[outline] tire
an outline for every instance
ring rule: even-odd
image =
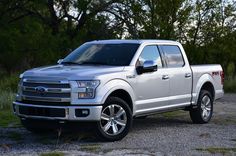
[[[29,131],[36,134],[42,133],[46,133],[51,132],[52,129],[46,128],[41,128],[45,126],[40,126],[40,124],[38,124],[42,121],[38,120],[30,119],[22,120],[21,118],[21,122],[23,126],[24,127]]]
[[[132,113],[127,103],[123,100],[117,97],[108,97],[108,98],[104,104],[101,115],[101,117],[100,121],[97,122],[97,132],[98,134],[103,140],[108,141],[115,141],[120,140],[126,136],[132,126],[132,122],[133,118],[132,117]]]
[[[208,123],[211,119],[213,112],[213,100],[212,95],[209,91],[205,90],[201,90],[200,93],[197,104],[197,108],[194,108],[190,109],[190,116],[193,123],[200,124]]]

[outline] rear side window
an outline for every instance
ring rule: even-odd
[[[160,46],[163,51],[166,58],[168,68],[169,67],[182,67],[184,66],[184,62],[182,54],[178,46],[172,45],[164,45]]]

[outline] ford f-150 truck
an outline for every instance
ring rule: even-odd
[[[178,109],[188,110],[193,123],[206,123],[210,121],[213,111],[213,102],[223,96],[223,88],[224,74],[221,65],[202,65],[190,66],[184,50],[181,44],[175,41],[161,40],[103,40],[87,42],[76,49],[66,57],[58,61],[58,65],[37,68],[27,71],[20,75],[20,79],[16,99],[13,103],[13,108],[14,112],[21,120],[23,125],[28,129],[32,131],[38,130],[34,123],[50,120],[56,122],[68,122],[77,121],[93,122],[96,126],[98,134],[108,141],[112,141],[119,140],[126,136],[132,125],[133,118],[140,118],[157,113],[171,111]]]

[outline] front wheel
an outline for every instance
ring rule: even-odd
[[[190,116],[194,124],[195,123],[201,124],[205,123],[208,123],[210,120],[212,116],[213,112],[213,100],[212,95],[209,91],[205,90],[201,90],[198,100],[197,104],[197,108],[192,108],[190,111]]]
[[[117,97],[109,97],[106,101],[103,107],[101,115],[101,118],[99,122],[97,122],[98,134],[104,139],[108,141],[113,141],[120,140],[125,137],[128,133],[132,125],[132,113],[127,103],[123,100]]]

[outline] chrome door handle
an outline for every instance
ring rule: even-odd
[[[185,76],[185,78],[190,78],[191,77],[191,73],[186,73]]]
[[[169,77],[168,75],[163,75],[162,78],[162,80],[166,80],[170,78]]]

